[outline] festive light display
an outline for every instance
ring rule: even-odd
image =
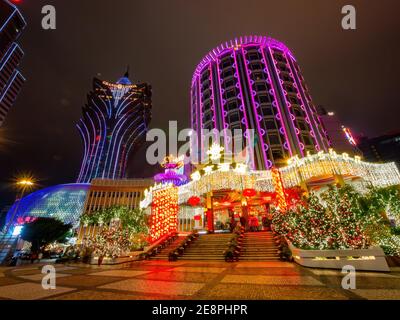
[[[93,250],[93,255],[98,257],[115,258],[128,253],[131,245],[129,233],[127,230],[123,230],[120,226],[114,225],[110,227],[101,228],[101,229],[94,239],[88,239],[84,245],[92,250]]]
[[[254,146],[255,153],[250,153],[250,169],[268,170],[274,165],[280,165],[286,158],[297,154],[303,157],[307,151],[316,152],[323,150],[327,151],[329,147],[329,141],[305,83],[299,67],[292,53],[283,43],[268,37],[260,36],[244,36],[222,44],[210,51],[198,65],[193,75],[191,90],[191,123],[194,130],[199,133],[197,144],[203,151],[206,137],[203,133],[204,129],[215,129],[220,132],[226,129],[240,128],[244,132],[248,129],[253,129],[257,138],[252,142],[249,135],[245,136],[249,146]],[[229,150],[230,138],[224,136],[224,144],[225,150]]]
[[[219,145],[215,143],[213,143],[209,150],[207,152],[211,161],[213,161],[221,159],[222,155],[222,153],[224,150],[224,148]]]
[[[400,255],[400,237],[392,233],[387,219],[381,212],[389,205],[396,216],[400,217],[400,194],[398,190],[388,188],[372,189],[365,195],[359,194],[352,186],[347,185],[341,188],[333,187],[319,195],[311,194],[307,199],[286,211],[278,210],[273,214],[273,224],[276,232],[285,236],[297,247],[303,249],[361,249],[376,245],[380,245],[387,255]]]
[[[281,168],[274,167],[270,170],[262,171],[248,170],[246,165],[238,163],[216,163],[206,165],[191,175],[192,181],[177,188],[172,197],[162,183],[145,192],[145,198],[140,205],[144,208],[152,204],[152,236],[154,241],[169,232],[173,226],[167,224],[170,219],[166,216],[171,214],[176,225],[176,215],[181,208],[187,208],[187,204],[193,207],[200,205],[201,197],[223,191],[234,191],[233,196],[242,194],[246,199],[241,206],[259,193],[261,199],[273,204],[278,213],[274,216],[278,232],[287,236],[293,243],[301,248],[327,249],[366,248],[373,243],[382,245],[386,252],[399,253],[400,249],[397,245],[400,241],[398,236],[391,235],[389,231],[371,233],[367,234],[367,225],[378,227],[380,219],[377,215],[362,213],[355,189],[348,189],[348,184],[343,189],[344,193],[330,191],[321,195],[322,200],[311,193],[306,204],[302,200],[302,194],[309,191],[301,189],[308,184],[320,181],[326,185],[334,185],[337,177],[341,176],[343,181],[347,179],[361,181],[367,185],[376,187],[400,185],[400,174],[395,164],[372,164],[361,161],[360,157],[353,158],[346,154],[338,154],[330,149],[328,153],[320,152],[313,155],[308,153],[304,158],[294,157],[288,161],[288,166]],[[374,200],[376,204],[369,207],[368,212],[398,212],[396,219],[399,220],[400,210],[400,201],[397,193],[383,194]],[[239,199],[221,198],[212,198],[214,207],[225,208],[231,207]],[[205,213],[208,231],[214,231],[214,211],[208,207]],[[383,202],[387,206],[380,208]]]
[[[193,196],[188,199],[188,204],[194,207],[199,205],[201,201],[201,198],[196,196]]]
[[[88,96],[88,103],[82,108],[83,116],[77,125],[84,145],[84,154],[80,173],[77,182],[89,182],[96,178],[120,179],[125,177],[126,167],[130,153],[143,142],[147,131],[151,116],[151,87],[147,84],[131,85],[128,72],[115,85],[98,79],[93,79],[93,90]]]
[[[250,197],[252,197],[256,195],[257,193],[258,192],[254,189],[246,189],[244,190],[243,191],[243,196]]]
[[[186,175],[180,172],[183,168],[184,164],[183,160],[184,156],[179,157],[175,157],[172,155],[165,157],[161,165],[165,170],[165,172],[160,174],[155,175],[154,180],[158,183],[171,183],[175,185],[175,186],[179,186],[185,184],[188,180]]]
[[[275,189],[277,206],[279,210],[286,211],[287,207],[287,203],[285,191],[282,181],[282,178],[280,173],[278,169],[274,168],[271,171],[274,188]]]
[[[321,152],[301,158],[295,156],[288,161],[289,165],[280,169],[284,185],[287,188],[297,186],[314,178],[319,177],[339,175],[346,177],[356,177],[361,178],[367,183],[369,183],[376,187],[383,187],[400,184],[400,174],[395,163],[376,164],[361,161],[360,157],[356,156],[352,159],[347,153],[337,154],[334,150],[330,149],[328,153]]]
[[[327,181],[336,175],[341,175],[345,178],[358,179],[361,184],[365,185],[364,190],[369,184],[378,187],[384,187],[400,184],[400,175],[399,171],[394,163],[378,164],[364,162],[357,156],[353,158],[345,154],[338,154],[331,149],[328,153],[320,152],[317,154],[307,156],[303,158],[295,157],[289,160],[289,165],[278,169],[280,173],[283,185],[286,190],[292,188],[300,186],[304,183],[315,180]],[[185,185],[179,187],[179,204],[187,203],[188,200],[192,195],[201,196],[209,192],[221,190],[236,190],[253,189],[259,192],[275,192],[275,187],[273,180],[271,170],[259,171],[244,170],[241,166],[238,171],[235,164],[214,164],[211,169],[195,171],[191,176],[192,181]],[[152,196],[151,192],[145,192],[145,198],[140,204],[144,208],[148,207],[152,201]]]
[[[178,203],[178,188],[172,185],[168,185],[161,188],[156,189],[152,191],[153,196],[150,220],[150,242],[152,243],[156,241],[165,235],[172,233],[177,231]]]

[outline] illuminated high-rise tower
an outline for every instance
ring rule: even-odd
[[[84,155],[78,182],[86,183],[95,178],[120,179],[124,177],[129,156],[137,149],[144,140],[151,117],[151,86],[145,83],[141,84],[131,84],[128,72],[116,83],[105,82],[95,78],[93,82],[93,91],[88,94],[87,103],[83,108],[83,116],[77,125],[84,145]]]
[[[254,155],[251,160],[252,169],[269,169],[274,165],[278,166],[285,163],[288,158],[295,155],[304,156],[309,152],[314,153],[322,150],[326,151],[329,147],[329,142],[298,65],[294,56],[284,44],[273,39],[261,36],[246,36],[222,44],[207,54],[197,67],[193,76],[191,90],[191,123],[199,138],[198,145],[202,145],[204,137],[202,133],[204,129],[216,129],[220,132],[225,129],[251,129],[255,131]]]
[[[16,99],[25,79],[17,68],[24,54],[21,48],[16,42],[26,25],[26,23],[18,8],[7,0],[0,0],[0,127],[3,123],[5,118]]]

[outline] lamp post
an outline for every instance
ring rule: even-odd
[[[16,199],[15,207],[12,214],[11,218],[6,226],[5,226],[3,235],[0,242],[0,251],[2,251],[7,245],[7,243],[3,240],[6,239],[8,233],[13,224],[14,219],[16,214],[17,214],[20,202],[24,195],[26,191],[32,188],[33,188],[34,184],[33,180],[29,178],[19,179],[15,184],[17,188],[21,190],[19,194]]]
[[[26,191],[32,188],[35,184],[33,180],[29,178],[24,178],[19,180],[15,183],[16,187],[20,189],[20,193],[16,195],[18,196],[17,197],[14,210],[13,210],[11,218],[8,223],[4,230],[4,237],[6,236],[10,229],[13,224],[14,219],[16,214],[17,214],[19,208],[20,202],[24,196]]]

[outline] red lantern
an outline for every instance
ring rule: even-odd
[[[243,191],[243,195],[247,197],[252,197],[256,195],[257,194],[256,190],[252,189],[244,189]]]
[[[196,196],[193,196],[188,199],[188,204],[194,207],[199,205],[201,201],[200,197]]]

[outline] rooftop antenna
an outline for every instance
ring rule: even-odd
[[[130,67],[128,64],[127,69],[127,70],[125,74],[124,73],[124,77],[129,78],[129,75]]]

